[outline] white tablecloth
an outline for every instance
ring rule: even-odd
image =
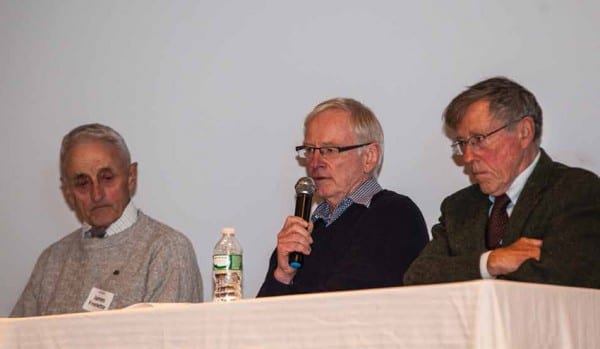
[[[154,304],[113,311],[17,319],[0,318],[0,348],[268,348],[506,348],[600,348],[600,290],[585,289],[501,281],[474,281],[462,283],[330,293],[246,300],[227,304],[206,303],[200,304]]]

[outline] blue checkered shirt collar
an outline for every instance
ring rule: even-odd
[[[329,205],[324,201],[319,204],[311,217],[311,221],[315,222],[320,219],[324,221],[325,225],[328,226],[336,220],[354,203],[362,205],[368,208],[374,195],[383,190],[382,188],[374,177],[370,177],[354,191],[344,198],[340,202],[334,210],[333,214],[331,214]]]

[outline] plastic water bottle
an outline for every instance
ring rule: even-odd
[[[242,299],[242,274],[243,270],[242,261],[242,247],[235,237],[235,228],[224,228],[221,230],[222,236],[215,246],[213,253],[213,302],[227,302]]]

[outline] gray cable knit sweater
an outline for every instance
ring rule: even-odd
[[[75,231],[47,248],[38,259],[28,283],[12,312],[11,317],[33,316],[79,312],[84,311],[82,307],[93,287],[113,293],[114,297],[108,309],[117,309],[141,302],[201,302],[203,294],[201,277],[193,247],[190,242],[184,235],[161,223],[147,216],[140,211],[138,219],[134,225],[122,232],[102,239],[83,238],[80,230]]]

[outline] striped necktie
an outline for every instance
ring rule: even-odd
[[[486,241],[488,249],[494,249],[500,247],[504,236],[507,230],[509,218],[506,209],[512,200],[505,194],[495,197],[494,205],[488,221],[487,237]]]

